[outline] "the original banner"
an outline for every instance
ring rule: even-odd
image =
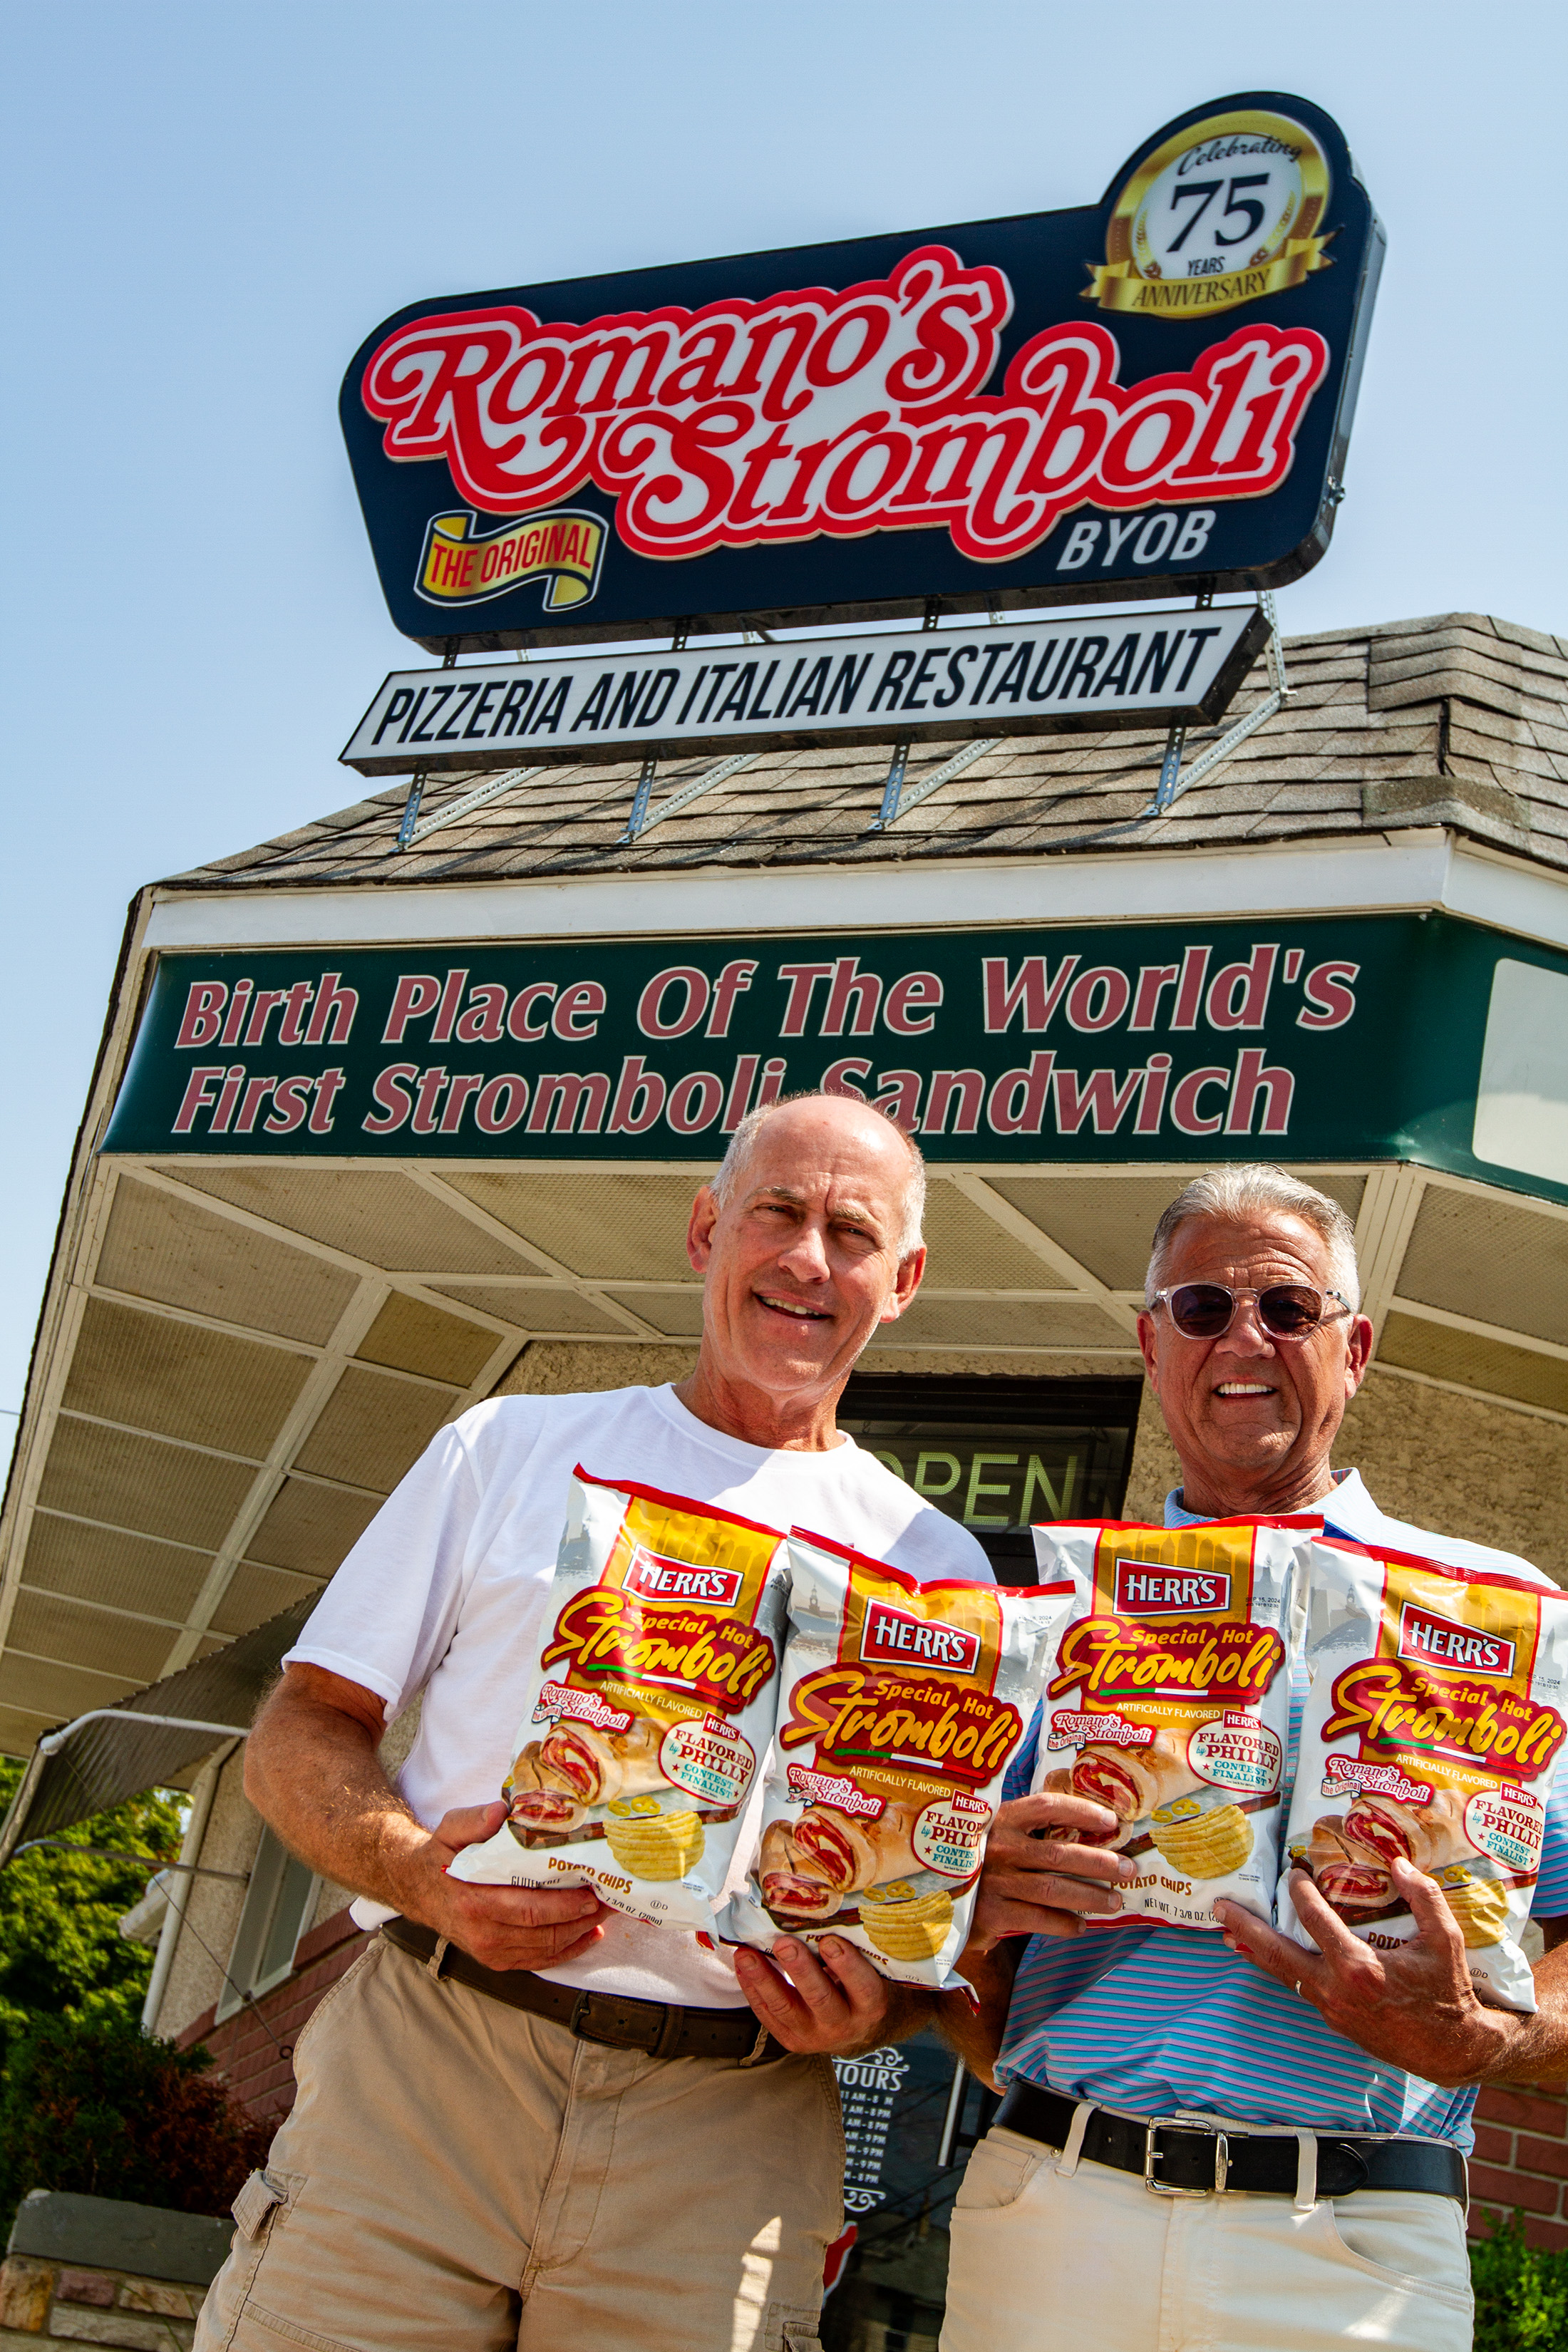
[[[848,1091],[879,1105],[938,1161],[1008,1163],[1203,1159],[1408,1160],[1500,1181],[1484,1103],[1483,1060],[1501,1048],[1488,1031],[1497,971],[1563,990],[1568,959],[1447,915],[1354,917],[776,938],[176,953],[161,958],[104,1149],[125,1153],[527,1161],[715,1160],[748,1108],[801,1087]],[[1568,1185],[1532,1171],[1525,1150],[1506,1181],[1568,1200]]]
[[[389,675],[341,757],[364,775],[493,769],[598,755],[668,756],[745,744],[786,746],[1030,734],[1213,720],[1223,713],[1268,634],[1256,605],[1154,613],[1093,625],[1079,619],[654,653],[617,663],[598,656]]]
[[[414,303],[374,330],[349,366],[340,411],[375,559],[395,625],[433,650],[481,650],[566,639],[862,619],[1281,584],[1307,571],[1329,544],[1384,238],[1336,123],[1303,98],[1256,91],[1206,102],[1157,131],[1121,166],[1098,205]]]

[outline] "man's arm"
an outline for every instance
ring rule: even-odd
[[[448,1812],[434,1832],[424,1828],[389,1782],[376,1753],[385,1727],[384,1701],[362,1685],[310,1664],[290,1664],[258,1717],[247,1747],[245,1783],[247,1796],[287,1845],[321,1874],[436,1930],[490,1969],[544,1969],[579,1956],[600,1938],[608,1911],[590,1888],[539,1889],[469,1885],[446,1875],[458,1852],[493,1834],[507,1816],[502,1801]]]
[[[1488,2081],[1557,2080],[1568,2073],[1568,1919],[1542,1922],[1547,1952],[1534,1970],[1538,2011],[1527,2017],[1484,2004],[1468,1973],[1462,1934],[1436,1882],[1401,1859],[1394,1864],[1394,1884],[1409,1904],[1419,1932],[1394,1950],[1374,1950],[1350,1933],[1303,1872],[1293,1874],[1290,1889],[1299,1917],[1319,1948],[1314,1952],[1289,1939],[1234,1902],[1217,1905],[1226,1944],[1318,2009],[1330,2027],[1377,2058],[1448,2088]]]
[[[1005,2034],[1016,1972],[1026,1948],[1024,1939],[1016,1939],[987,1953],[977,1953],[971,1944],[959,1964],[973,1993],[973,2000],[960,1990],[942,1995],[937,2022],[944,2038],[955,2051],[968,2071],[994,2089],[1001,2089],[994,2071]]]
[[[386,1779],[376,1750],[384,1727],[383,1701],[371,1691],[318,1666],[291,1664],[259,1715],[247,1748],[246,1794],[290,1849],[322,1874],[431,1927],[491,1969],[542,1969],[578,1957],[603,1937],[603,1921],[614,1916],[590,1888],[521,1888],[466,1884],[446,1874],[458,1852],[493,1834],[506,1817],[503,1802],[449,1811],[433,1832],[421,1824]],[[800,1943],[776,1947],[777,1967],[758,1952],[742,1951],[736,1975],[759,2020],[791,2051],[850,2054],[917,2032],[934,2011],[934,1997],[887,1982],[853,1947],[828,1938],[820,1961]]]
[[[994,2069],[1005,2030],[1016,1972],[1028,1936],[1077,1937],[1090,1916],[1113,1914],[1121,1907],[1120,1884],[1137,1875],[1137,1864],[1106,1846],[1080,1843],[1080,1837],[1104,1838],[1114,1834],[1118,1823],[1109,1810],[1080,1797],[1042,1793],[1005,1802],[990,1834],[971,1937],[958,1965],[974,1997],[956,1991],[942,1996],[938,2022],[969,2071],[997,2089]]]

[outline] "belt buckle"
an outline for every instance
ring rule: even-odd
[[[1201,2132],[1201,2126],[1184,2124],[1173,2118],[1156,2118],[1146,2121],[1144,2160],[1142,2177],[1144,2188],[1152,2193],[1173,2199],[1199,2199],[1226,2192],[1228,2171],[1228,2140],[1223,2132],[1215,2134],[1215,2174],[1213,2187],[1186,2188],[1159,2180],[1154,2176],[1154,2168],[1165,2153],[1157,2146],[1157,2136],[1163,2128]]]
[[[607,2047],[639,2050],[651,2054],[662,2032],[662,2013],[649,2034],[633,2035],[624,2031],[595,2031],[592,2018],[592,2004],[605,1998],[586,1990],[579,1993],[568,2022],[569,2031],[579,2040]]]

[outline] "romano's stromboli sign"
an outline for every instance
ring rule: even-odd
[[[1354,1160],[1409,1159],[1495,1179],[1474,1150],[1496,969],[1568,971],[1568,959],[1450,916],[1369,916],[1023,929],[466,946],[170,953],[161,959],[104,1149],[122,1153],[598,1162],[715,1160],[745,1110],[784,1091],[818,1086],[859,1093],[900,1119],[933,1161],[1016,1163],[1269,1156]],[[1565,1199],[1568,1186],[1510,1177]]]
[[[396,626],[436,651],[720,628],[742,617],[787,625],[980,609],[1279,584],[1309,569],[1329,543],[1383,237],[1333,121],[1303,100],[1265,91],[1212,101],[1154,133],[1120,170],[1099,205],[420,302],[378,326],[348,368],[340,410],[383,586]]]

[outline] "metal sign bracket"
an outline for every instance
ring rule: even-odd
[[[1271,689],[1248,714],[1203,751],[1183,773],[1182,761],[1187,730],[1184,726],[1173,726],[1169,734],[1154,796],[1132,822],[1165,815],[1175,801],[1229,758],[1239,746],[1270,719],[1291,698],[1273,592],[1262,589],[1258,594],[1258,605],[1270,627],[1265,651]],[[1210,604],[1213,597],[1205,594],[1198,600],[1201,608]]]
[[[869,834],[883,833],[984,754],[1000,750],[1006,743],[1006,737],[984,737],[970,742],[905,792],[901,789],[909,748],[907,742],[897,747],[880,811],[865,829]]]
[[[420,769],[412,775],[404,812],[395,846],[395,855],[407,851],[420,835],[418,817],[428,771]],[[458,639],[448,637],[442,663],[442,668],[451,668],[457,666]]]
[[[626,830],[616,842],[616,847],[633,843],[653,827],[692,804],[699,798],[751,763],[759,754],[747,750],[732,755],[709,767],[651,811],[641,782]],[[647,762],[648,779],[650,785],[653,762]]]

